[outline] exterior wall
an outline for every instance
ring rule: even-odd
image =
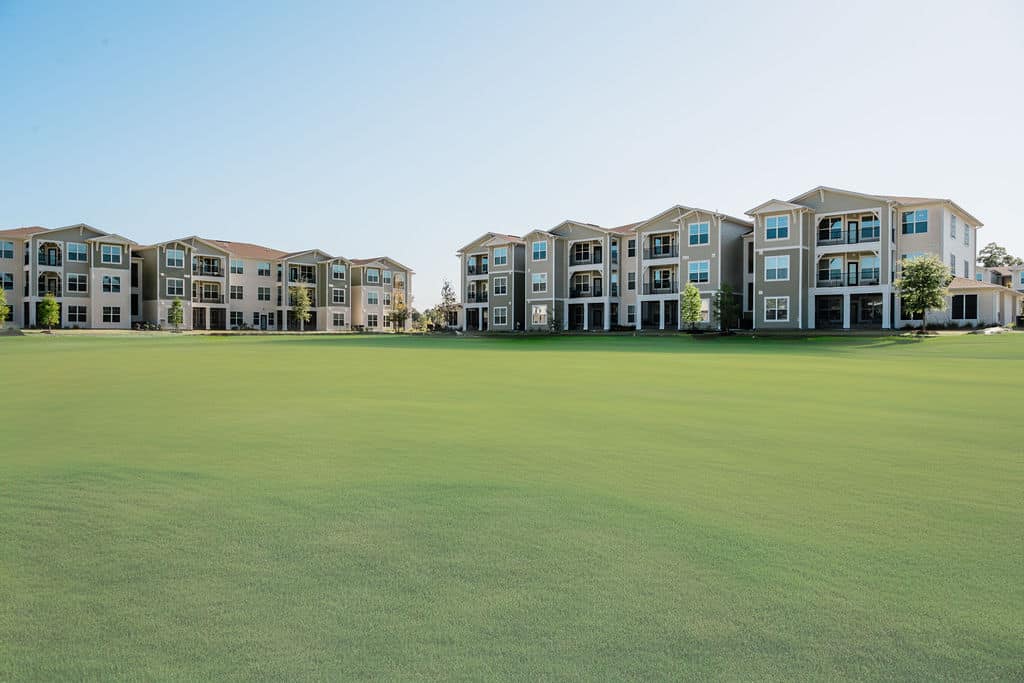
[[[550,329],[550,320],[559,318],[555,305],[556,279],[560,274],[564,280],[564,270],[559,270],[556,266],[558,255],[556,244],[560,239],[545,232],[536,231],[524,237],[525,243],[525,263],[523,321],[525,329],[531,331],[545,331]],[[541,260],[533,260],[533,242],[543,242],[546,246],[546,257]],[[546,291],[533,292],[533,275],[542,275],[547,278]],[[543,320],[534,321],[533,306],[543,306],[545,313]]]
[[[0,237],[0,241],[13,243],[13,257],[9,259],[0,257],[0,274],[9,272],[13,277],[13,287],[9,290],[5,290],[5,297],[10,308],[9,319],[0,325],[0,327],[14,327],[18,328],[27,326],[28,322],[24,318],[24,306],[26,283],[26,271],[24,263],[24,252],[26,240],[10,237]]]

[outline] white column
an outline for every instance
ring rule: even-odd
[[[589,330],[589,310],[590,304],[583,304],[583,328],[584,332]]]
[[[883,318],[881,327],[884,329],[891,329],[890,319],[891,321],[890,302],[890,294],[883,291],[882,298],[882,314]]]
[[[610,330],[611,326],[611,309],[610,302],[606,300],[604,304],[604,330]]]
[[[659,301],[659,312],[660,310],[659,319],[659,330],[665,330],[665,302],[663,299]]]
[[[850,329],[850,294],[845,292],[842,296],[843,329]]]
[[[639,331],[642,329],[642,302],[638,299],[635,305],[635,329]]]
[[[484,308],[482,307],[477,309],[478,311],[478,331],[483,331],[483,314]]]
[[[569,328],[569,303],[567,299],[563,303],[563,310],[564,312],[562,322],[563,331],[567,331]]]
[[[816,329],[816,295],[812,294],[809,294],[808,299],[808,304],[809,308],[808,310],[807,329]]]

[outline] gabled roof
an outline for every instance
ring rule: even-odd
[[[946,198],[919,197],[865,193],[826,186],[818,186],[791,199],[790,202],[796,202],[816,192],[825,191],[863,198],[885,201],[904,206],[939,203],[948,205],[954,208],[978,227],[982,227],[984,223],[951,200]]]
[[[673,220],[680,220],[692,214],[706,214],[729,220],[740,225],[753,227],[750,220],[735,217],[730,215],[715,211],[697,208],[693,208],[683,213],[679,218]]]
[[[801,205],[773,198],[751,209],[745,211],[745,214],[752,216],[761,213],[780,211],[784,211],[809,210],[808,207]]]
[[[644,226],[662,219],[673,212],[678,212],[680,215],[693,209],[690,207],[676,204],[643,221],[633,224],[632,230],[638,230]]]
[[[383,256],[377,257],[359,259],[351,259],[350,262],[352,265],[362,267],[374,265],[379,266],[390,264],[398,267],[398,269],[406,271],[411,274],[415,274],[415,272],[410,268],[389,257]]]
[[[26,238],[34,234],[41,233],[49,231],[49,229],[39,226],[33,226],[29,227],[23,227],[5,230],[0,230],[0,237],[17,238]]]
[[[487,243],[496,238],[505,240],[505,242],[517,241],[521,242],[522,238],[518,236],[493,232],[487,232],[459,249],[456,253],[460,255],[467,250],[479,246],[483,246]]]
[[[314,248],[314,249],[305,250],[284,254],[279,258],[290,260],[302,256],[309,255],[313,255],[321,261],[328,260],[333,260],[335,257],[319,249]]]
[[[132,240],[116,234],[108,233],[97,237],[88,238],[84,241],[89,242],[111,242],[132,245],[134,246],[138,244]],[[91,226],[86,226],[92,229]]]
[[[250,243],[210,239],[204,239],[205,242],[217,246],[230,253],[244,258],[255,259],[275,260],[285,256],[285,252],[265,246]]]

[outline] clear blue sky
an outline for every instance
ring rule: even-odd
[[[353,258],[387,253],[415,269],[416,307],[434,304],[442,278],[457,276],[456,249],[487,230],[520,233],[573,218],[612,226],[644,218],[678,202],[739,214],[771,197],[788,198],[821,183],[875,192],[951,197],[986,222],[980,242],[999,241],[1024,257],[1020,212],[1024,140],[1024,14],[1020,2],[736,3],[406,3],[84,3],[0,2],[0,227],[86,223],[148,243],[187,234],[264,243],[287,250],[316,247]]]

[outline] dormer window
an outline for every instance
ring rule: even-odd
[[[770,216],[765,219],[765,236],[767,240],[784,239],[788,239],[789,233],[789,217],[784,215],[782,216]]]

